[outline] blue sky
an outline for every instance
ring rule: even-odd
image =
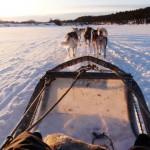
[[[46,19],[50,18],[67,19],[73,19],[79,16],[84,15],[101,15],[113,13],[121,11],[130,10],[147,7],[150,6],[150,0],[56,0],[6,0],[0,0],[0,19],[1,19],[5,18],[9,20],[22,19],[29,19],[34,16],[36,20],[43,20],[47,21]]]

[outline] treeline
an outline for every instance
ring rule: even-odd
[[[150,7],[146,7],[146,8],[128,11],[120,12],[118,12],[114,14],[99,16],[85,16],[79,17],[76,19],[70,22],[76,23],[87,24],[115,24],[113,23],[120,24],[137,24],[150,23]],[[68,23],[71,21],[69,19],[68,21],[64,21],[64,23],[65,23],[69,22]]]
[[[0,20],[0,23],[3,24],[8,24],[6,23],[13,24],[37,24],[42,22],[37,22],[33,20],[24,21],[20,22],[12,21],[6,21]]]
[[[63,21],[59,19],[51,19],[47,22],[38,22],[34,20],[30,20],[21,22],[7,21],[0,20],[0,25],[1,23],[4,24],[10,23],[15,24],[15,23],[24,24],[37,24],[35,25],[42,24],[46,24],[53,23],[60,26],[63,25],[72,25],[76,24],[76,25],[93,24],[143,24],[150,23],[150,7],[145,7],[147,8],[143,8],[135,10],[120,12],[118,12],[114,14],[99,16],[85,16],[79,17],[74,20],[63,20]]]

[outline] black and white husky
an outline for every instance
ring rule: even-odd
[[[94,50],[94,56],[95,54],[98,58],[99,54],[100,56],[102,52],[102,48],[104,51],[104,58],[106,58],[106,54],[107,40],[108,42],[107,35],[107,30],[103,28],[95,30],[92,32],[92,42]]]
[[[73,56],[74,58],[75,56],[76,51],[78,44],[78,36],[76,32],[70,32],[65,36],[65,40],[59,44],[61,45],[60,46],[64,47],[64,49],[65,47],[67,51],[70,58]]]

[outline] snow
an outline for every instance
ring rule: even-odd
[[[65,49],[61,48],[59,45],[64,39],[66,33],[72,30],[71,26],[60,27],[56,26],[47,26],[43,27],[37,26],[39,27],[1,27],[0,30],[1,35],[0,38],[0,134],[0,145],[4,140],[10,133],[13,129],[23,113],[35,87],[40,78],[44,75],[47,70],[51,69],[57,65],[61,63],[70,59]],[[108,39],[107,56],[106,61],[116,65],[122,69],[126,72],[131,73],[138,84],[142,90],[149,108],[150,108],[150,97],[149,93],[150,89],[150,54],[149,50],[150,46],[150,25],[108,25],[106,26],[100,26],[108,29]],[[87,48],[83,43],[82,46],[78,47],[76,57],[87,55],[93,55],[92,51]],[[99,26],[94,26],[95,29]],[[102,56],[101,59],[105,59]]]

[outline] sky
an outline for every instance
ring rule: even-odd
[[[54,19],[74,19],[79,16],[86,15],[103,15],[117,12],[121,11],[130,10],[141,8],[144,8],[150,6],[150,0],[56,0],[6,0],[0,0],[0,19],[14,20],[18,20],[31,19],[47,21],[51,18]],[[34,17],[36,18],[31,18]]]

